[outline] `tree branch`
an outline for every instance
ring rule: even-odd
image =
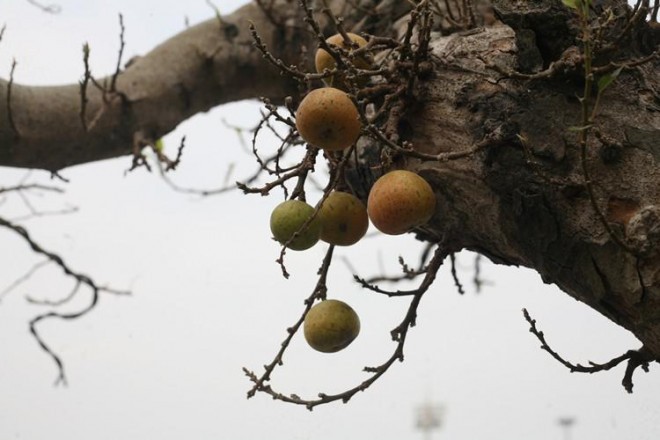
[[[216,18],[208,20],[169,39],[144,56],[137,58],[123,70],[119,69],[109,77],[96,79],[96,83],[110,85],[102,90],[85,87],[81,93],[81,84],[39,88],[16,84],[12,74],[9,81],[0,80],[0,101],[8,109],[6,117],[0,117],[0,165],[17,167],[38,168],[54,171],[77,164],[130,154],[135,133],[142,132],[157,140],[191,116],[224,103],[266,96],[277,102],[296,91],[288,81],[283,81],[277,70],[264,63],[260,52],[254,48],[248,26],[252,22],[260,33],[263,43],[273,50],[278,49],[274,55],[285,60],[297,59],[299,47],[310,38],[302,32],[283,37],[256,4],[248,4],[222,20],[236,28],[236,34],[219,32]],[[83,113],[95,116],[87,131],[80,122]],[[120,40],[123,48],[123,26]],[[278,1],[280,9],[286,1]]]

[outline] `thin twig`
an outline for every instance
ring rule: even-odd
[[[429,264],[429,270],[417,290],[410,303],[407,311],[401,323],[391,332],[392,338],[396,342],[396,346],[391,356],[381,365],[374,367],[365,367],[364,371],[372,375],[354,387],[336,394],[319,393],[317,399],[304,399],[295,394],[284,394],[277,391],[267,384],[274,369],[277,365],[281,365],[281,355],[284,350],[280,350],[279,355],[272,363],[266,366],[267,370],[261,377],[257,377],[252,371],[244,368],[244,372],[255,385],[247,396],[251,397],[258,391],[263,392],[278,400],[304,406],[311,411],[316,406],[338,401],[347,402],[358,393],[364,391],[376,382],[379,378],[383,376],[396,361],[403,362],[405,342],[409,329],[416,325],[417,310],[423,296],[432,284],[435,279],[437,272],[448,253],[443,247],[439,246]],[[291,340],[293,333],[299,329],[310,306],[308,304],[306,311],[297,323],[297,327],[289,329],[289,336],[283,345]]]
[[[323,260],[322,264],[319,270],[319,278],[311,294],[304,302],[305,307],[301,316],[292,327],[287,328],[287,336],[280,346],[279,350],[272,361],[264,367],[264,371],[261,376],[257,378],[257,376],[245,367],[243,369],[255,384],[247,394],[248,398],[252,397],[259,391],[263,391],[268,388],[265,384],[271,379],[271,376],[276,367],[283,365],[283,356],[291,341],[303,323],[307,314],[317,300],[321,300],[325,298],[327,291],[327,276],[332,260],[334,245],[330,245]]]
[[[44,5],[39,2],[35,0],[27,0],[28,2],[29,3],[47,13],[53,14],[57,14],[61,12],[62,8],[60,6],[56,4],[52,4]]]
[[[62,193],[65,191],[58,187],[40,184],[22,184],[8,187],[0,187],[0,193],[16,192],[37,190],[53,192],[58,193]]]
[[[80,311],[72,313],[65,313],[49,312],[38,316],[31,320],[29,324],[30,331],[40,346],[51,358],[56,365],[58,370],[58,374],[55,384],[66,383],[66,379],[64,365],[60,357],[50,347],[43,339],[37,330],[37,324],[42,321],[52,318],[57,318],[65,320],[72,320],[84,316],[96,306],[101,291],[109,291],[110,289],[100,287],[88,276],[73,270],[60,256],[41,247],[38,243],[34,241],[26,229],[21,226],[12,223],[4,218],[0,218],[0,226],[10,229],[21,237],[26,242],[33,252],[46,257],[47,261],[55,264],[63,271],[65,275],[88,287],[91,291],[92,297],[89,304]]]
[[[461,282],[459,278],[458,277],[456,269],[456,260],[455,253],[451,253],[450,255],[451,267],[451,274],[454,281],[454,283],[458,291],[461,295],[465,294],[465,291]]]
[[[6,104],[8,121],[14,133],[15,139],[19,139],[21,136],[19,131],[15,123],[11,103],[13,86],[14,82],[14,74],[17,63],[15,59],[12,62],[7,90]]]
[[[117,60],[115,72],[111,79],[110,85],[109,92],[112,93],[116,92],[116,85],[117,79],[121,71],[121,65],[125,44],[124,36],[125,34],[125,28],[123,19],[123,15],[119,12],[120,36],[120,45]]]
[[[643,347],[637,350],[631,350],[602,364],[595,363],[590,361],[588,366],[578,364],[574,364],[566,360],[550,347],[545,338],[544,333],[537,328],[536,324],[536,320],[532,319],[527,310],[523,308],[523,314],[526,320],[530,325],[530,332],[534,334],[541,343],[541,348],[547,352],[555,359],[567,368],[572,372],[586,373],[591,374],[612,369],[626,360],[628,363],[622,383],[628,393],[632,393],[633,389],[633,384],[632,380],[633,374],[637,367],[642,367],[643,371],[648,371],[648,363],[654,361],[658,362],[649,351]]]
[[[23,275],[18,278],[7,287],[0,293],[0,302],[12,291],[17,287],[27,281],[39,270],[51,262],[50,260],[45,260],[36,264],[29,270]]]
[[[91,77],[91,73],[89,63],[90,48],[88,43],[83,44],[83,52],[84,74],[80,84],[81,106],[79,115],[84,131],[87,132],[88,128],[86,117],[86,112],[88,101],[87,92],[89,81]]]

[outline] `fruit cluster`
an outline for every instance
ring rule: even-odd
[[[271,212],[270,227],[274,238],[288,249],[299,251],[311,248],[320,240],[332,245],[347,246],[355,244],[366,234],[370,220],[379,231],[391,235],[400,235],[429,221],[435,210],[435,195],[430,185],[416,173],[404,170],[395,170],[387,173],[375,182],[369,194],[366,207],[358,198],[347,192],[332,190],[315,207],[301,200],[291,199],[280,204]],[[344,90],[349,88],[349,79],[343,72],[337,70],[334,56],[320,47],[316,54],[315,63],[317,72],[327,75],[324,79],[326,87],[310,91],[301,102],[296,113],[296,128],[304,141],[328,154],[345,150],[354,145],[360,136],[362,127],[359,111],[351,97]],[[337,300],[324,300],[310,309],[304,320],[304,336],[311,347],[322,352],[336,352],[348,346],[358,336],[360,325],[358,315],[348,304]],[[363,47],[368,43],[365,39],[349,32],[350,44],[340,33],[329,38],[325,42],[331,47],[337,47],[351,55],[352,51]],[[368,57],[359,55],[353,58],[353,66],[360,69],[367,69],[371,66]]]

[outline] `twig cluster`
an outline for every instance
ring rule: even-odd
[[[28,182],[32,174],[28,172],[17,184],[12,186],[0,187],[0,205],[13,196],[17,196],[28,210],[28,214],[9,219],[0,216],[0,226],[10,230],[17,234],[23,239],[33,252],[45,258],[34,264],[31,268],[0,291],[0,302],[20,286],[28,282],[41,270],[52,265],[58,266],[66,276],[74,281],[74,285],[70,292],[60,299],[40,298],[29,296],[25,298],[31,304],[56,308],[69,304],[77,296],[82,287],[87,287],[93,293],[89,304],[80,311],[72,313],[61,313],[54,311],[40,314],[30,321],[29,328],[39,345],[54,361],[58,369],[57,383],[65,383],[64,363],[56,353],[45,341],[38,331],[37,323],[50,318],[56,318],[70,320],[84,316],[95,307],[100,293],[104,292],[123,295],[129,293],[100,286],[88,276],[73,270],[61,256],[44,248],[34,240],[26,228],[17,222],[37,217],[68,214],[76,211],[77,207],[71,207],[49,211],[38,208],[31,202],[30,198],[41,193],[55,193],[60,194],[65,191],[59,186]]]
[[[124,23],[123,15],[119,13],[119,46],[115,70],[111,76],[101,81],[93,76],[89,61],[91,49],[88,43],[84,43],[82,49],[84,72],[79,84],[80,103],[79,118],[83,129],[85,133],[92,131],[112,104],[118,101],[123,105],[127,104],[128,100],[124,93],[118,89],[118,80],[122,73],[122,63],[126,44],[125,35],[126,29]],[[127,172],[143,167],[151,172],[152,168],[145,153],[145,148],[150,149],[154,154],[160,170],[168,171],[173,170],[179,165],[185,141],[181,140],[176,159],[171,159],[163,152],[161,139],[156,139],[152,134],[141,132],[134,133],[133,142],[133,155],[131,165]],[[101,95],[103,103],[93,116],[88,116],[89,92],[90,83]],[[129,60],[126,66],[130,65],[133,60]]]
[[[377,148],[381,163],[377,167],[383,172],[392,167],[394,159],[409,157],[425,161],[444,161],[464,159],[498,142],[492,135],[467,151],[430,155],[419,153],[409,141],[400,138],[399,125],[408,108],[418,99],[419,86],[432,70],[429,47],[437,3],[425,0],[414,2],[403,36],[398,40],[390,38],[366,35],[367,45],[358,48],[352,41],[341,17],[335,16],[327,6],[315,11],[306,0],[298,0],[305,16],[304,20],[315,37],[319,48],[328,52],[335,62],[335,68],[315,73],[308,73],[298,66],[288,64],[271,53],[254,26],[250,28],[255,46],[267,61],[280,70],[282,74],[298,82],[303,90],[311,90],[318,81],[340,74],[347,93],[356,105],[362,125],[362,134],[372,139],[375,145],[364,148]],[[274,370],[283,364],[284,354],[294,335],[301,327],[314,302],[325,298],[327,291],[327,278],[334,250],[331,245],[321,266],[316,286],[306,300],[302,315],[287,331],[287,335],[272,361],[264,366],[264,371],[259,375],[248,368],[243,369],[253,385],[247,397],[263,392],[278,400],[304,406],[311,410],[316,406],[337,401],[348,402],[355,394],[368,388],[376,381],[397,361],[403,361],[405,340],[409,329],[416,324],[417,309],[424,293],[429,289],[446,257],[454,254],[442,243],[431,243],[422,254],[418,268],[411,268],[400,258],[403,275],[396,277],[383,277],[366,280],[356,275],[355,280],[365,289],[388,296],[412,297],[403,321],[391,333],[396,346],[391,356],[381,365],[364,369],[370,376],[352,388],[335,394],[319,393],[317,398],[309,399],[275,390],[270,384]],[[265,109],[252,139],[252,151],[263,173],[274,176],[268,183],[255,187],[237,182],[238,187],[246,193],[267,195],[277,188],[282,188],[286,199],[306,200],[305,183],[315,168],[319,149],[307,143],[304,156],[292,166],[282,166],[284,156],[292,151],[292,146],[306,145],[297,132],[292,98],[286,98],[284,108],[279,108],[264,99]],[[351,187],[345,179],[345,170],[353,165],[360,169],[358,152],[362,148],[354,145],[341,152],[323,152],[329,168],[329,179],[314,213],[299,230],[303,230],[318,212],[323,201],[332,190]],[[264,159],[259,154],[256,144],[258,133],[265,128],[276,134],[280,144],[275,154]],[[415,279],[423,276],[420,286],[411,290],[389,290],[379,287],[376,283],[381,281],[392,282]],[[319,17],[324,17],[333,29],[344,38],[344,48],[327,43]],[[281,266],[284,277],[289,277],[283,262],[288,243],[295,240],[296,234],[284,245],[277,261]],[[373,60],[371,68],[365,69],[358,66],[357,59]],[[285,128],[286,134],[280,134],[271,121]],[[460,292],[462,287],[454,270],[453,275]],[[468,10],[470,5],[467,0],[463,6]],[[362,182],[368,188],[369,182]]]
[[[66,376],[63,362],[59,355],[49,346],[37,329],[40,322],[53,318],[65,320],[73,320],[84,316],[94,309],[98,302],[101,293],[109,293],[121,295],[126,295],[130,292],[116,290],[98,285],[93,279],[86,275],[76,271],[67,264],[61,256],[45,249],[33,239],[25,228],[4,218],[0,217],[0,227],[7,228],[20,236],[34,253],[43,256],[45,260],[37,264],[0,293],[0,298],[5,296],[12,290],[27,280],[39,270],[49,264],[53,264],[60,268],[66,277],[73,279],[75,284],[71,292],[65,297],[59,301],[39,300],[32,298],[28,299],[31,303],[54,307],[58,307],[68,303],[72,300],[83,286],[88,288],[91,294],[90,300],[87,306],[76,312],[64,313],[56,311],[51,311],[38,315],[29,322],[29,330],[43,351],[47,353],[56,365],[58,372],[55,384],[66,384]]]
[[[328,52],[335,62],[335,68],[309,74],[300,66],[288,64],[271,53],[254,26],[250,28],[255,46],[267,61],[280,70],[282,74],[298,82],[301,90],[312,90],[316,82],[341,75],[346,90],[356,106],[362,126],[362,134],[373,141],[369,147],[354,146],[342,153],[323,153],[330,169],[330,181],[324,189],[324,198],[331,190],[350,186],[343,178],[346,167],[360,166],[358,152],[363,153],[364,148],[376,148],[380,163],[370,164],[373,169],[385,172],[401,159],[439,162],[464,159],[505,141],[497,130],[487,134],[482,140],[467,150],[433,155],[417,151],[410,141],[401,137],[400,124],[407,111],[419,98],[420,85],[433,69],[429,48],[434,21],[440,17],[440,30],[473,28],[477,21],[471,1],[455,2],[421,0],[413,3],[403,35],[399,40],[363,34],[368,42],[361,48],[352,42],[342,18],[334,15],[327,6],[315,11],[306,0],[299,0],[304,15],[303,19],[316,39],[319,48]],[[545,71],[533,74],[506,71],[498,66],[490,66],[508,78],[531,80],[546,78],[583,69],[586,83],[581,97],[582,117],[577,129],[584,183],[588,190],[593,208],[610,235],[624,248],[629,249],[609,226],[596,201],[586,159],[587,136],[593,128],[603,93],[621,71],[634,68],[657,58],[657,52],[636,58],[621,59],[611,54],[641,16],[657,17],[657,0],[654,9],[649,10],[648,0],[639,0],[623,24],[609,15],[596,15],[590,8],[590,0],[564,0],[567,5],[577,10],[580,23],[582,48],[574,47],[569,49]],[[391,367],[396,360],[402,360],[404,344],[408,329],[414,325],[417,307],[447,256],[451,258],[451,274],[459,294],[465,290],[457,274],[454,254],[439,244],[434,255],[427,263],[430,247],[426,249],[418,268],[411,268],[400,258],[403,275],[391,277],[384,276],[367,279],[354,275],[355,280],[365,289],[391,297],[412,296],[410,306],[402,322],[392,333],[397,345],[391,357],[378,367],[364,369],[372,376],[356,386],[338,394],[320,393],[316,399],[304,399],[297,395],[278,392],[268,384],[275,368],[283,364],[283,354],[302,324],[314,301],[325,297],[327,276],[333,250],[331,246],[322,265],[316,287],[305,302],[305,308],[299,320],[287,330],[288,334],[272,362],[266,365],[262,375],[243,369],[254,385],[247,397],[263,392],[279,400],[305,406],[310,410],[319,405],[339,400],[347,403],[356,393],[366,389]],[[264,101],[266,109],[258,126],[254,131],[252,150],[263,172],[276,177],[258,188],[237,183],[244,192],[266,195],[281,187],[286,198],[305,200],[304,183],[314,170],[319,149],[312,145],[306,145],[306,155],[293,166],[281,167],[281,161],[292,145],[304,144],[296,129],[293,100],[287,97],[284,108],[290,114],[286,115],[268,101]],[[627,390],[632,391],[632,374],[638,366],[646,368],[651,360],[644,350],[633,350],[605,364],[593,364],[589,367],[567,363],[548,346],[526,311],[533,332],[542,342],[542,347],[573,371],[594,372],[612,368],[625,360],[629,362],[624,383]],[[277,134],[281,144],[273,156],[263,160],[257,151],[256,142],[259,131],[264,127]],[[396,282],[415,279],[424,276],[419,288],[411,290],[390,290],[377,286],[377,282]],[[324,17],[332,28],[343,37],[344,48],[326,42],[319,17]],[[480,275],[480,260],[477,256],[473,282],[478,292],[484,283]],[[282,266],[283,276],[288,277],[283,259],[287,246],[285,242],[277,262]],[[372,68],[363,69],[355,61],[364,57],[372,60]],[[271,120],[286,127],[286,135],[278,135]],[[607,60],[594,64],[600,53],[611,53]],[[612,29],[623,29],[623,36],[618,34],[614,39]],[[595,97],[590,95],[595,83],[599,86]],[[296,184],[292,191],[287,185],[291,180]],[[264,1],[259,1],[261,7],[269,11]],[[523,148],[527,148],[524,138],[520,138]]]
[[[269,383],[276,367],[283,365],[283,356],[293,337],[300,328],[307,314],[316,300],[323,299],[327,292],[327,276],[332,257],[333,245],[330,246],[320,270],[319,280],[312,293],[305,302],[305,307],[301,316],[292,327],[287,329],[288,334],[272,362],[264,366],[264,372],[259,376],[251,370],[244,368],[245,373],[254,385],[248,393],[248,398],[252,397],[258,392],[263,392],[278,400],[304,406],[310,410],[317,406],[337,401],[346,403],[358,393],[366,390],[389,370],[396,361],[403,362],[405,342],[409,329],[416,325],[417,311],[422,298],[432,284],[440,267],[449,253],[443,244],[438,244],[433,256],[426,267],[424,279],[416,289],[406,291],[386,292],[374,286],[364,286],[375,292],[398,296],[408,296],[412,297],[403,320],[391,332],[392,339],[396,344],[391,356],[380,365],[373,367],[364,367],[363,371],[369,374],[369,377],[353,387],[335,394],[319,393],[316,398],[309,399],[303,398],[296,394],[284,394],[274,389]]]

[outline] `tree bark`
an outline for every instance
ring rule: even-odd
[[[549,0],[518,6],[516,2],[497,0],[481,26],[466,32],[436,32],[432,42],[433,71],[414,91],[419,101],[403,115],[401,137],[410,140],[416,151],[433,155],[467,151],[491,138],[486,147],[457,161],[396,158],[397,165],[416,170],[430,181],[438,197],[438,209],[429,224],[416,231],[422,240],[447,240],[457,249],[472,249],[499,263],[534,268],[543,278],[635,334],[655,359],[660,359],[660,85],[658,57],[645,64],[624,70],[605,93],[587,144],[584,161],[572,126],[579,125],[581,105],[578,99],[584,85],[576,26],[569,10],[558,1]],[[296,1],[278,0],[267,14],[254,2],[228,16],[208,21],[179,34],[131,64],[116,77],[116,94],[89,85],[84,125],[81,120],[81,94],[79,85],[40,88],[12,84],[10,100],[8,80],[0,83],[0,165],[51,170],[127,154],[164,135],[190,116],[227,102],[264,96],[277,101],[300,92],[254,49],[247,23],[252,22],[273,54],[289,64],[300,64],[301,46],[312,54],[316,37],[306,29]],[[380,13],[366,17],[338,0],[331,3],[336,12],[345,12],[346,26],[385,36],[395,30],[394,21],[405,12],[401,5],[408,2],[364,1]],[[625,43],[632,59],[658,50],[658,23],[641,24]],[[559,62],[563,67],[554,74],[527,81],[502,74],[507,71],[540,72]],[[628,6],[614,0],[607,4],[620,11]],[[584,164],[592,178],[585,180]],[[355,189],[364,196],[368,188]],[[113,78],[98,81],[109,85]]]

